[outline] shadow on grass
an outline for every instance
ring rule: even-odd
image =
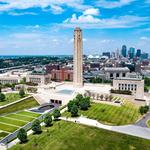
[[[38,135],[42,133],[42,129],[41,131],[35,132],[33,132],[33,135]]]
[[[76,118],[74,117],[79,117],[81,115],[78,114],[76,115],[71,115],[71,117]]]
[[[29,140],[27,138],[27,140],[23,142],[21,141],[20,140],[19,144],[26,144]]]
[[[54,125],[52,124],[48,125],[45,125],[45,127],[50,127]]]

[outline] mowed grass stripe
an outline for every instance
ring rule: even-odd
[[[8,133],[1,131],[0,134],[0,140],[9,134],[10,133]]]
[[[18,129],[17,127],[5,124],[1,123],[0,124],[0,130],[1,130],[9,132],[13,132]]]
[[[146,140],[139,138],[118,133],[105,130],[77,124],[69,122],[60,121],[60,129],[57,124],[55,122],[53,126],[48,128],[44,127],[43,128],[43,133],[38,135],[31,135],[28,137],[29,141],[28,142],[24,144],[20,144],[18,143],[9,150],[29,150],[33,149],[40,150],[51,150],[49,149],[58,150],[126,150],[133,149],[142,150],[144,147],[144,150],[149,150],[150,144],[149,140]],[[49,135],[47,131],[47,129],[49,131]],[[38,144],[35,144],[35,140],[36,142]]]
[[[13,119],[15,121],[19,121],[25,123],[26,124],[30,121],[21,120],[16,118],[12,118],[7,116],[3,116],[8,119]]]
[[[22,114],[16,113],[16,115],[23,117],[28,117],[29,118],[36,119],[36,117],[34,117]]]
[[[27,111],[22,111],[17,113],[18,114],[25,115],[33,117],[39,117],[41,115],[39,114]]]
[[[29,121],[28,122],[33,120],[33,118],[24,116],[22,116],[15,114],[8,114],[10,115],[6,115],[6,117],[14,118],[25,121]]]
[[[27,123],[17,120],[19,121],[12,119],[14,118],[1,117],[0,118],[0,122],[2,122],[14,125],[21,126],[25,125]]]
[[[138,107],[131,103],[124,100],[124,105],[120,106],[116,106],[100,103],[92,103],[88,110],[86,111],[79,110],[79,115],[81,114],[88,117],[88,118],[95,119],[101,122],[114,125],[122,125],[135,123],[136,121],[140,116],[139,112],[138,111]],[[62,115],[65,116],[71,116],[71,113],[67,112],[66,112]]]

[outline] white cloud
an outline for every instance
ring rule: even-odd
[[[85,15],[93,15],[98,16],[100,14],[99,9],[95,8],[88,8],[90,9],[86,9],[83,13]]]
[[[64,10],[62,7],[55,5],[51,5],[51,10],[53,13],[54,14],[60,14],[65,11]]]
[[[91,15],[82,15],[78,17],[77,18],[76,14],[73,14],[72,17],[65,20],[64,23],[83,23],[81,24],[86,23],[98,23],[101,21],[99,19],[94,17]]]
[[[108,18],[102,18],[96,17],[92,15],[84,15],[84,12],[82,15],[78,16],[75,14],[72,15],[72,17],[65,20],[62,25],[66,27],[74,28],[75,26],[79,26],[83,28],[126,28],[137,27],[146,23],[149,19],[148,17],[142,17],[129,15],[116,17]]]
[[[142,40],[150,40],[150,38],[144,36],[139,38]]]
[[[42,9],[43,10],[45,10],[47,8],[51,8],[52,12],[56,14],[58,13],[62,13],[64,11],[63,8],[64,4],[66,6],[72,7],[78,9],[83,9],[87,8],[87,7],[83,5],[83,0],[17,0],[19,1],[13,0],[1,0],[1,2],[6,2],[2,5],[0,5],[0,12],[7,11],[15,10],[16,9],[21,10],[30,8],[34,8],[38,7]]]
[[[104,8],[113,8],[120,7],[131,4],[131,3],[135,1],[136,0],[120,0],[112,1],[102,0],[98,0],[96,3],[96,5]]]
[[[8,14],[13,16],[17,16],[28,15],[38,15],[36,13],[32,12],[9,12]]]

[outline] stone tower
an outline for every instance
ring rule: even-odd
[[[82,61],[83,57],[83,48],[82,50],[83,46],[82,35],[82,30],[78,27],[76,27],[74,31],[74,64],[73,79],[73,83],[75,87],[82,87],[83,85],[83,59]]]

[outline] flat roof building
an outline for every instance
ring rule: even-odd
[[[135,97],[135,99],[143,99],[144,97],[144,80],[140,78],[116,78],[118,79],[114,79],[113,82],[113,89],[116,90],[122,90],[131,91],[132,93]]]
[[[105,78],[108,80],[115,79],[121,77],[127,77],[127,73],[131,72],[130,71],[127,67],[106,67],[102,70],[104,70]]]
[[[41,71],[33,71],[33,72],[27,75],[26,80],[28,82],[36,83],[40,85],[45,84],[46,84],[50,83],[51,79],[51,75],[46,73],[47,72]]]

